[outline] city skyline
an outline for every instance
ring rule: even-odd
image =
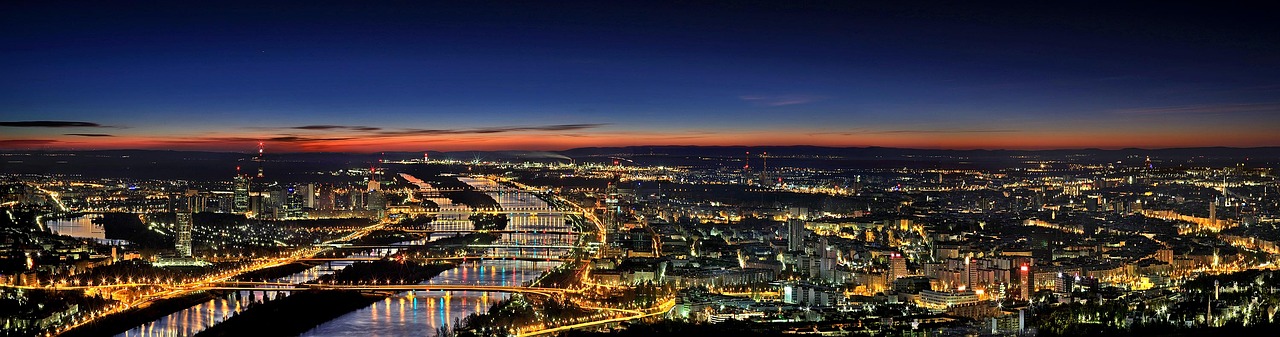
[[[51,3],[5,5],[0,61],[9,76],[0,81],[0,148],[23,150],[153,149],[251,151],[259,141],[280,152],[470,150],[557,150],[595,146],[696,145],[883,147],[962,149],[1154,148],[1217,146],[1246,147],[1280,146],[1270,129],[1280,121],[1280,43],[1266,34],[1277,25],[1252,5],[1166,4],[1110,4],[1106,7],[1014,3],[996,8],[969,8],[959,4],[697,3],[670,5],[567,3],[556,6],[495,2],[487,6],[439,4],[433,6],[254,4],[98,4],[67,6]]]
[[[1280,76],[1280,24],[1273,6],[1249,2],[868,2],[837,0],[633,1],[128,1],[75,3],[52,0],[0,2],[0,192],[0,336],[418,336],[458,337],[803,336],[973,336],[1006,337],[1264,335],[1280,326]]]

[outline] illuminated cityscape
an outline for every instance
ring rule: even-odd
[[[176,3],[63,6],[55,2],[5,5],[0,55],[0,164],[0,336],[592,336],[717,335],[768,336],[1177,336],[1267,333],[1280,326],[1280,137],[1280,41],[1269,35],[1278,23],[1252,4],[1119,4],[1107,9],[1024,3],[979,8],[951,3],[878,4],[795,2],[556,3]]]

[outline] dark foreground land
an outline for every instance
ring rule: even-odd
[[[131,329],[156,320],[173,313],[216,298],[214,294],[206,292],[198,292],[173,298],[161,300],[144,307],[127,310],[123,312],[101,318],[91,323],[83,325],[60,335],[68,337],[91,336],[110,336],[123,333]]]
[[[293,294],[284,298],[260,304],[249,310],[228,319],[195,335],[200,337],[213,336],[293,336],[301,334],[323,323],[355,310],[366,307],[384,298],[380,295],[364,294],[354,291],[308,291]]]
[[[211,336],[292,336],[301,334],[321,324],[370,305],[385,298],[387,294],[377,294],[348,291],[311,290],[295,293],[283,298],[259,304],[195,335],[200,337]],[[417,283],[431,278],[455,266],[451,264],[422,264],[381,260],[354,264],[336,274],[326,275],[320,280],[327,283],[367,283],[374,280],[401,280],[408,283]]]

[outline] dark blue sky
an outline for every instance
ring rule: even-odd
[[[967,3],[883,4],[736,2],[443,2],[317,2],[274,4],[215,2],[68,3],[33,1],[0,5],[0,65],[0,148],[185,148],[245,150],[261,139],[288,150],[560,149],[581,146],[676,144],[890,146],[944,148],[1006,148],[1228,146],[1280,146],[1274,131],[1280,124],[1280,33],[1274,9],[1246,4],[1124,4],[1081,2],[1055,6],[1020,1],[982,8]],[[24,124],[20,121],[70,121],[94,123],[98,127]]]

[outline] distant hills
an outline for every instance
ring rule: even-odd
[[[1131,156],[1142,156],[1163,157],[1169,159],[1184,159],[1200,157],[1211,158],[1268,158],[1272,160],[1280,159],[1280,147],[1233,148],[1229,147],[1212,147],[1149,149],[1130,148],[1110,150],[1102,149],[1011,150],[969,150],[923,149],[875,147],[774,146],[749,147],[744,146],[632,146],[628,147],[599,147],[577,148],[557,152],[571,157],[622,154],[631,154],[635,155],[652,154],[687,156],[694,155],[727,156],[742,156],[748,151],[755,155],[766,152],[771,156],[830,156],[854,159],[894,158],[951,157],[986,158],[1022,156],[1050,157],[1089,156],[1104,158],[1123,158]]]
[[[1145,149],[1136,148],[1114,149],[994,150],[965,150],[870,147],[776,146],[629,146],[625,147],[589,147],[552,151],[425,151],[432,158],[495,160],[527,159],[532,160],[565,160],[582,158],[620,156],[697,156],[742,158],[749,151],[754,158],[766,153],[771,157],[818,157],[852,159],[913,159],[936,158],[981,159],[1021,157],[1051,158],[1083,157],[1124,159],[1136,156],[1149,156],[1162,160],[1178,160],[1199,158],[1212,159],[1245,159],[1265,161],[1280,160],[1280,147],[1256,147],[1252,148],[1212,147]],[[252,153],[158,150],[126,150],[44,151],[0,150],[0,154],[29,154],[107,157],[130,157],[153,160],[239,160],[253,157]],[[373,153],[322,152],[266,153],[271,161],[374,162],[381,160],[421,159],[424,153],[398,151]]]
[[[475,151],[425,152],[432,159],[477,160],[481,161],[600,162],[625,161],[624,165],[634,164],[703,167],[742,167],[749,151],[752,168],[765,165],[762,154],[767,152],[769,167],[794,166],[821,168],[954,168],[985,169],[1006,167],[1030,160],[1067,161],[1085,163],[1119,162],[1125,165],[1141,165],[1148,156],[1159,166],[1220,166],[1243,164],[1253,167],[1280,167],[1280,147],[1237,148],[1219,147],[1153,149],[974,150],[955,150],[866,147],[776,146],[749,147],[745,146],[632,146],[578,148],[561,151]],[[252,153],[147,150],[43,151],[0,151],[0,173],[66,174],[93,177],[113,177],[216,180],[233,176],[237,167],[246,172],[255,172],[261,164],[270,179],[319,179],[316,173],[337,169],[375,166],[381,160],[394,161],[423,158],[423,152],[351,153],[267,153],[265,162],[257,163]]]
[[[996,150],[975,149],[971,150],[894,148],[888,147],[832,147],[798,145],[794,146],[637,146],[615,147],[587,147],[556,151],[426,151],[430,156],[459,157],[484,157],[479,159],[511,158],[554,159],[626,155],[669,156],[709,156],[740,157],[750,151],[755,157],[763,152],[775,157],[795,156],[817,156],[853,158],[857,159],[878,158],[962,157],[977,158],[1023,156],[1053,157],[1058,156],[1087,156],[1110,157],[1145,156],[1176,158],[1280,158],[1280,147],[1255,147],[1251,148],[1213,147],[1147,149],[1136,148],[1110,149]],[[0,154],[62,154],[112,156],[139,156],[158,159],[173,158],[251,158],[255,153],[241,152],[224,152],[120,149],[112,150],[0,150]],[[372,153],[322,152],[266,153],[268,157],[307,161],[336,159],[375,161],[385,158],[395,160],[421,158],[424,152],[393,151]]]

